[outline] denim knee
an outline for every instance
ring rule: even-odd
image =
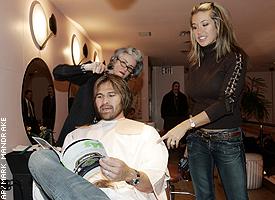
[[[38,171],[45,169],[49,169],[49,167],[47,167],[52,165],[50,164],[55,158],[55,156],[52,150],[46,150],[42,149],[44,150],[39,150],[32,153],[29,159],[28,164],[28,165],[30,172],[34,172],[36,170],[40,170]],[[57,157],[56,155],[56,159],[58,159]]]

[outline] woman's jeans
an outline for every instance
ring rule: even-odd
[[[40,150],[33,153],[32,154],[29,160],[29,168],[32,175],[35,180],[45,193],[50,199],[59,200],[87,200],[85,199],[94,200],[109,200],[105,193],[99,189],[95,187],[89,182],[80,176],[72,172],[66,168],[60,163],[59,159],[55,153],[51,150]]]
[[[212,132],[197,130],[194,131],[187,136],[187,143],[188,157],[193,186],[197,200],[215,200],[214,175],[214,168],[216,165],[227,199],[228,200],[248,200],[246,169],[244,149],[243,147],[241,130],[237,128],[238,129],[224,129]],[[212,138],[208,135],[214,136]]]

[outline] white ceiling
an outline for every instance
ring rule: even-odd
[[[179,36],[180,32],[189,30],[189,19],[190,11],[193,5],[202,1],[190,0],[52,0],[52,2],[62,13],[81,25],[87,32],[91,39],[100,44],[104,50],[113,50],[120,47],[132,45],[142,50],[145,55],[149,56],[152,65],[182,65],[186,64],[186,53],[182,53],[181,50],[188,49],[188,44],[189,36]],[[252,66],[248,70],[259,71],[268,71],[270,67],[274,67],[275,57],[275,0],[218,0],[217,2],[227,8],[231,12],[232,21],[238,41],[250,57]],[[152,33],[151,37],[140,37],[138,32],[150,31]]]

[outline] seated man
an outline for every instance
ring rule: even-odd
[[[96,109],[102,120],[96,124],[76,129],[67,136],[63,145],[63,149],[74,142],[81,139],[92,139],[99,140],[104,146],[108,156],[100,159],[100,164],[101,170],[87,180],[80,176],[70,171],[63,166],[54,152],[50,150],[41,150],[33,153],[30,158],[29,163],[29,168],[32,175],[36,182],[49,198],[53,199],[76,200],[83,200],[87,199],[92,200],[108,199],[117,200],[167,200],[165,190],[166,172],[168,160],[168,152],[163,142],[157,143],[159,136],[158,132],[152,127],[136,121],[125,118],[125,114],[130,107],[132,102],[132,97],[128,85],[124,80],[117,76],[108,74],[101,77],[96,81],[94,88],[95,99],[94,100]],[[104,182],[109,182],[103,186],[95,183]]]

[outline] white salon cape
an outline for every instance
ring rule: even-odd
[[[145,193],[138,190],[135,187],[128,184],[124,181],[116,182],[112,182],[112,188],[99,188],[112,200],[167,200],[165,189],[166,187],[166,182],[169,177],[167,176],[168,152],[164,142],[157,143],[157,141],[160,137],[157,131],[152,127],[143,123],[123,118],[118,120],[108,121],[102,120],[98,123],[94,125],[79,128],[68,134],[64,142],[63,149],[64,149],[74,141],[87,138],[99,140],[104,146],[108,156],[111,157],[117,158],[125,162],[129,167],[145,173],[148,177],[155,191],[151,193]],[[87,178],[88,181],[92,183],[98,180],[107,179],[100,171],[91,177]],[[37,189],[34,188],[34,197],[37,196]],[[41,197],[35,200],[44,198]]]

